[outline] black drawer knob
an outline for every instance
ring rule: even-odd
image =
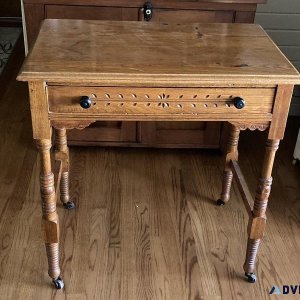
[[[246,103],[244,99],[240,97],[236,97],[233,99],[234,103],[233,101],[234,106],[238,109],[243,109],[245,107]]]
[[[90,108],[92,104],[92,100],[87,96],[82,96],[80,100],[80,106],[85,109],[86,109]]]
[[[146,2],[143,7],[143,13],[145,22],[146,21],[150,21],[152,17],[153,13],[153,7],[151,3],[150,2]]]

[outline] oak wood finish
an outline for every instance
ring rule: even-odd
[[[299,80],[299,75],[297,71],[274,45],[268,36],[258,25],[246,24],[186,24],[182,25],[162,23],[101,21],[65,20],[45,20],[35,45],[19,77],[20,80],[40,80],[52,83],[57,82],[79,83],[86,82],[96,84],[100,86],[128,86],[167,87],[177,87],[182,86],[197,87],[205,85],[212,86],[218,85],[222,87],[255,85],[259,87],[264,85],[293,84]],[[51,51],[48,50],[48,42],[51,38]],[[63,39],[65,48],[61,49],[61,39]],[[78,43],[79,34],[85,37]],[[158,68],[157,54],[160,56]],[[115,51],[117,44],[119,51]]]
[[[51,139],[51,131],[50,122],[48,118],[48,111],[47,113],[48,108],[47,97],[45,93],[46,86],[43,82],[33,81],[28,84],[29,88],[30,102],[30,107],[32,114],[32,119],[33,139]],[[40,121],[44,122],[41,127]]]
[[[284,136],[285,126],[287,120],[290,104],[293,91],[293,85],[280,85],[277,90],[276,99],[273,110],[273,120],[270,127],[269,135],[269,139],[283,139]]]
[[[185,122],[180,124],[176,122],[168,123],[159,121],[153,122],[107,122],[103,121],[95,123],[85,131],[70,131],[68,135],[69,144],[75,145],[105,145],[157,147],[201,147],[220,148],[220,137],[221,123],[210,124],[204,121],[191,129],[191,125]],[[145,1],[111,0],[86,0],[74,1],[62,0],[58,1],[52,0],[33,1],[29,0],[24,0],[26,25],[28,33],[29,48],[37,35],[39,26],[42,19],[46,18],[116,20],[144,21],[144,7]],[[164,1],[155,1],[151,2],[153,9],[151,22],[157,21],[178,23],[205,22],[253,23],[257,4],[262,2],[257,0],[247,1],[242,0],[236,1],[184,1],[180,0]]]
[[[237,161],[238,159],[238,144],[240,132],[240,129],[233,125],[231,125],[229,130],[229,134],[227,148],[225,159],[225,167],[223,175],[222,190],[220,199],[225,203],[229,201],[233,174],[231,166],[231,161]]]
[[[29,81],[30,96],[34,138],[38,140],[42,161],[41,191],[44,205],[43,210],[46,221],[44,227],[49,266],[49,274],[54,280],[59,277],[58,260],[58,222],[53,201],[55,197],[54,180],[49,157],[51,126],[57,130],[57,159],[61,160],[63,165],[68,165],[68,152],[66,140],[66,129],[78,128],[82,129],[99,120],[118,120],[144,121],[160,120],[185,121],[189,120],[208,121],[228,121],[231,125],[223,179],[221,202],[228,202],[233,172],[238,182],[247,211],[249,212],[250,193],[236,163],[238,158],[238,141],[240,131],[246,129],[263,131],[270,126],[266,151],[256,195],[249,220],[248,231],[249,236],[244,270],[249,281],[255,282],[254,270],[256,254],[265,230],[267,205],[272,183],[271,175],[276,151],[285,129],[287,112],[291,97],[293,84],[300,83],[300,75],[260,27],[256,25],[234,24],[194,24],[182,25],[161,23],[61,20],[45,20],[37,40],[18,77],[19,80]],[[63,197],[68,196],[68,173],[68,167],[62,166],[61,180]],[[148,221],[143,219],[143,207],[141,203],[140,222],[147,233],[149,226]],[[172,171],[171,175],[175,185],[180,185],[182,175]],[[110,243],[119,245],[118,229],[115,237]],[[143,234],[139,238],[141,249],[145,248]],[[51,49],[46,45],[49,38],[54,41]],[[184,227],[181,219],[175,216],[180,228]],[[136,42],[147,37],[143,45]],[[159,64],[154,57],[160,52]],[[115,49],[123,50],[116,54]],[[196,279],[201,275],[194,273]],[[179,197],[175,192],[173,198]],[[60,50],[58,55],[56,49]]]
[[[60,196],[60,186],[62,171],[62,161],[60,160],[55,160],[53,168],[54,178],[55,190],[56,198],[57,200]]]
[[[266,220],[266,212],[268,201],[269,196],[271,191],[272,177],[272,170],[276,152],[279,146],[279,140],[268,140],[266,145],[266,149],[264,161],[262,168],[261,175],[259,180],[254,203],[252,214],[249,220],[248,229],[248,233],[249,237],[248,239],[246,257],[244,265],[244,271],[247,273],[253,273],[254,271],[256,255],[257,255],[259,245],[262,238],[265,230]]]
[[[51,278],[56,279],[60,276],[59,257],[59,225],[58,216],[56,210],[56,199],[54,183],[54,174],[52,173],[50,156],[51,140],[42,139],[38,139],[36,144],[38,149],[40,153],[41,161],[40,188],[41,189],[42,207],[43,216],[42,221],[42,226],[44,234],[44,238],[48,261],[48,273]]]
[[[252,196],[245,179],[243,174],[241,170],[237,161],[233,160],[232,159],[230,163],[231,165],[231,169],[236,180],[239,190],[240,193],[244,202],[245,207],[249,215],[253,214],[252,213],[252,209],[254,201],[253,200]]]
[[[175,89],[167,88],[145,88],[93,87],[89,88],[83,87],[72,87],[71,92],[69,87],[55,86],[48,86],[49,109],[51,114],[51,118],[59,117],[60,114],[72,113],[85,116],[91,114],[103,119],[116,117],[117,118],[131,118],[134,112],[140,115],[147,114],[147,120],[151,114],[154,119],[164,118],[168,115],[178,114],[198,117],[199,114],[208,114],[225,115],[229,118],[239,115],[240,118],[245,118],[249,113],[258,115],[268,119],[271,115],[275,93],[275,89],[269,88],[264,88],[253,90],[245,88],[230,88],[226,89],[222,88],[203,88],[193,89],[179,88]],[[91,109],[84,109],[78,105],[82,95],[87,95],[93,100]],[[238,96],[247,99],[247,106],[241,111],[234,107],[233,100]]]
[[[30,0],[23,0],[25,14],[26,28],[29,48],[31,48],[36,37],[42,20],[48,18],[52,18],[99,19],[115,19],[119,16],[118,20],[123,20],[123,13],[128,16],[127,11],[136,12],[135,15],[130,14],[132,21],[137,20],[138,16],[137,11],[142,12],[145,1],[112,0],[108,1],[104,0],[82,0],[78,1],[62,0],[42,0],[38,1]],[[209,15],[216,14],[221,16],[222,12],[226,16],[229,12],[234,14],[233,22],[245,22],[249,23],[253,22],[257,4],[267,2],[265,1],[252,0],[226,1],[183,1],[179,0],[167,1],[153,1],[155,15],[157,10],[168,11],[172,9],[176,16],[179,14],[180,16],[187,15],[187,9],[192,14],[199,14],[199,16],[207,18],[205,12]],[[168,19],[163,21],[171,21],[176,22],[174,15],[168,14]],[[97,10],[100,14],[96,15]],[[199,19],[195,21],[202,22]],[[194,10],[199,12],[192,12]]]
[[[66,129],[64,128],[62,129],[56,129],[55,132],[55,145],[56,149],[55,158],[56,160],[60,160],[62,163],[62,169],[60,181],[60,200],[65,204],[66,204],[70,201],[69,188],[69,150],[67,144],[67,140]]]
[[[285,136],[277,152],[274,166],[272,191],[267,211],[268,222],[264,239],[260,246],[257,262],[258,281],[253,285],[246,282],[241,276],[245,247],[244,242],[248,216],[234,181],[230,202],[221,209],[214,206],[214,201],[219,195],[221,187],[221,172],[224,163],[217,151],[183,149],[129,149],[84,147],[70,147],[71,171],[71,193],[79,207],[75,213],[64,210],[59,202],[61,264],[66,285],[63,293],[51,288],[47,278],[47,264],[40,227],[40,214],[39,180],[40,164],[31,137],[30,111],[26,84],[11,80],[0,104],[0,121],[2,130],[0,137],[0,235],[2,241],[0,255],[1,266],[0,293],[3,299],[27,300],[38,299],[61,299],[146,300],[149,293],[153,300],[185,300],[189,294],[209,299],[240,299],[241,290],[245,299],[270,299],[269,291],[273,283],[295,283],[300,277],[300,269],[296,268],[300,249],[299,209],[300,179],[300,169],[291,164],[291,154],[294,148],[300,122],[299,118],[290,117]],[[251,192],[255,191],[263,157],[262,153],[267,132],[251,132],[247,130],[240,133],[239,150],[239,162]],[[141,246],[141,235],[146,248]],[[186,247],[189,251],[179,252]],[[147,262],[142,265],[135,262]]]

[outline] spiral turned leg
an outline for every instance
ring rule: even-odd
[[[254,283],[256,280],[256,275],[254,274],[255,264],[255,260],[258,250],[260,242],[260,239],[249,239],[251,238],[248,239],[246,257],[245,262],[243,267],[245,272],[245,276],[246,276],[249,282]]]
[[[59,263],[59,245],[58,243],[55,243],[51,244],[46,244],[46,251],[48,260],[49,268],[48,274],[52,279],[52,281],[56,289],[62,289],[64,286],[64,282],[61,277],[59,277],[60,272]]]
[[[69,190],[69,172],[62,172],[61,176],[60,189],[60,198],[63,203],[63,206],[67,209],[71,209],[75,208],[75,203],[72,201],[70,201]]]
[[[42,205],[42,224],[44,235],[45,245],[47,254],[48,262],[48,273],[54,282],[59,283],[55,286],[58,288],[63,288],[63,280],[59,277],[60,273],[59,260],[59,223],[58,216],[56,210],[56,200],[54,182],[54,175],[51,170],[51,161],[50,156],[51,140],[37,140],[37,147],[40,153],[41,162],[40,186]]]
[[[266,211],[272,183],[272,179],[271,175],[276,152],[279,146],[279,140],[268,140],[266,147],[266,151],[263,165],[261,173],[261,177],[259,180],[254,203],[252,214],[249,220],[248,227],[248,241],[245,262],[243,267],[248,281],[253,283],[256,281],[256,277],[254,273],[255,266],[255,262],[259,247],[260,242],[263,237],[265,229],[266,223]]]
[[[68,148],[67,143],[66,129],[56,129],[55,132],[55,137],[56,155],[56,159],[62,161],[62,171],[60,185],[60,200],[62,201],[63,205],[66,209],[71,209],[75,208],[75,204],[74,202],[70,200],[69,191],[69,152]]]
[[[231,186],[233,177],[233,173],[231,171],[227,170],[226,169],[223,173],[222,190],[222,191],[220,199],[218,199],[217,204],[217,205],[222,206],[220,205],[225,205],[225,203],[229,201],[230,195]]]
[[[223,174],[222,189],[220,199],[217,200],[217,205],[221,206],[222,205],[229,201],[230,197],[230,193],[232,182],[233,174],[230,167],[230,161],[233,160],[237,160],[238,158],[238,143],[240,131],[238,128],[230,124],[230,130],[228,142],[227,147],[227,153],[225,159],[225,169]]]

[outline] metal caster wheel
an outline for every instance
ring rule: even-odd
[[[64,208],[68,210],[74,209],[75,207],[75,203],[72,201],[68,201],[67,203],[63,203]]]
[[[216,203],[218,206],[222,206],[226,204],[225,203],[223,200],[219,199],[218,199]]]
[[[248,282],[253,283],[257,282],[256,281],[256,275],[253,273],[245,273],[245,275],[247,278]]]
[[[63,280],[59,277],[57,279],[53,279],[53,283],[54,283],[56,289],[62,289],[64,288],[64,284]]]

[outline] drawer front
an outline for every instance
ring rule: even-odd
[[[234,19],[234,11],[202,10],[187,10],[165,9],[153,9],[153,15],[150,21],[161,22],[166,22],[189,23],[212,23],[217,22],[232,23]]]
[[[196,119],[200,117],[204,119],[219,118],[225,120],[233,116],[240,118],[254,117],[255,115],[269,119],[271,115],[275,93],[275,89],[269,88],[158,88],[134,88],[112,87],[80,87],[48,86],[49,112],[53,114],[69,114],[81,116],[86,115],[90,115],[102,117],[108,117],[108,119],[130,119],[131,116],[141,120],[150,118],[152,116],[156,119],[162,119],[167,116],[176,119],[176,116],[180,118]],[[87,96],[91,99],[92,103],[89,108],[85,109],[80,106],[80,101],[82,96]],[[234,100],[237,96],[245,100],[245,107],[241,109],[237,109],[234,104]]]

